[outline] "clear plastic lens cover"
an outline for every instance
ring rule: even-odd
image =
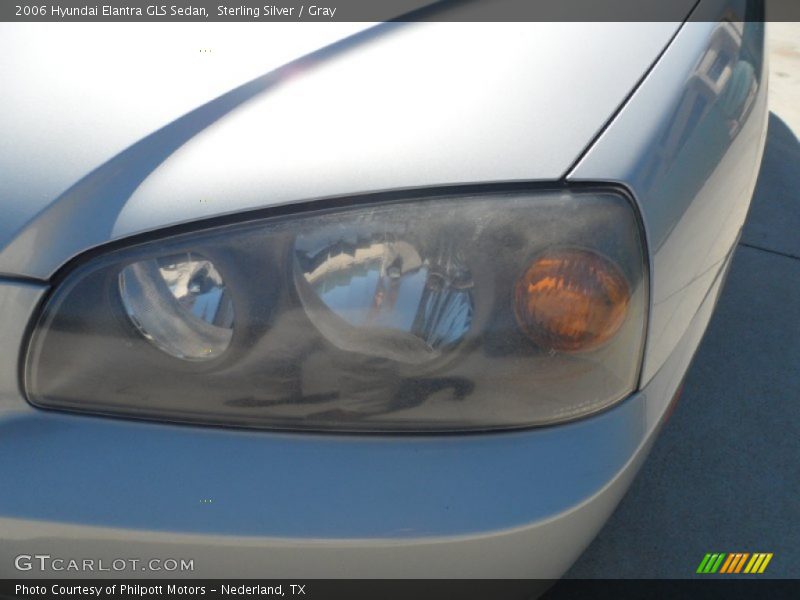
[[[299,297],[308,317],[330,342],[341,349],[410,364],[421,364],[433,360],[462,341],[470,331],[474,310],[474,284],[470,269],[452,235],[430,236],[425,245],[416,240],[403,223],[388,224],[377,231],[362,231],[334,226],[296,237],[294,246],[295,262],[295,282]]]
[[[221,276],[211,261],[187,253],[182,255],[139,261],[124,268],[119,275],[120,296],[127,313],[142,334],[170,355],[189,360],[207,360],[221,355],[229,345],[233,330],[233,306]]]
[[[553,191],[428,198],[251,220],[139,243],[83,262],[65,276],[46,302],[30,341],[24,382],[30,401],[38,406],[157,419],[283,429],[362,431],[440,431],[520,428],[563,421],[604,409],[634,391],[641,361],[646,301],[644,258],[637,222],[628,199],[614,193]]]

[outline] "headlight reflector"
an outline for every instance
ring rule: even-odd
[[[298,236],[295,241],[296,281],[299,295],[309,318],[329,341],[343,350],[361,352],[410,364],[423,363],[438,357],[440,349],[457,345],[469,331],[473,315],[472,278],[469,270],[452,246],[441,248],[434,242],[427,254],[391,231],[356,232],[335,228]]]
[[[143,335],[164,351],[178,358],[189,360],[208,360],[220,356],[227,348],[232,337],[234,316],[232,303],[221,275],[211,261],[188,254],[182,256],[144,260],[126,266],[119,274],[120,297],[131,320]]]

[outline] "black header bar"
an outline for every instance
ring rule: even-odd
[[[700,1],[696,19],[701,20],[703,14],[719,14],[719,8],[728,5],[732,20],[800,21],[800,0],[440,0],[216,0],[168,0],[162,3],[150,0],[3,0],[0,4],[0,21],[14,22],[265,22],[374,22],[391,20],[414,21],[485,22],[516,21],[683,21]],[[762,9],[765,2],[767,7],[766,14]]]

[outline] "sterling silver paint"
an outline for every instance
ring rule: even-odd
[[[264,577],[264,564],[282,577],[316,577],[557,578],[572,564],[612,512],[646,456],[708,322],[721,284],[718,278],[678,348],[646,388],[609,412],[563,427],[508,434],[410,438],[363,438],[239,432],[114,421],[30,410],[28,415],[0,417],[0,469],[22,485],[21,494],[0,496],[0,577],[81,577],[81,572],[15,571],[12,565],[16,555],[42,553],[58,556],[186,557],[195,559],[195,572],[169,576],[220,577]],[[37,461],[32,452],[50,460],[45,469],[29,468]],[[153,574],[127,570],[124,576],[145,577]],[[52,491],[48,496],[35,493],[44,484]],[[282,457],[275,465],[268,457]]]
[[[34,311],[47,288],[43,284],[28,282],[7,282],[0,280],[0,346],[2,350],[0,354],[0,415],[15,412],[26,412],[31,409],[22,398],[18,373],[20,357],[24,351],[23,344],[27,326],[33,317]]]
[[[248,209],[367,191],[479,182],[562,179],[612,181],[630,188],[639,204],[651,254],[653,303],[643,389],[606,412],[567,425],[508,434],[416,438],[311,436],[161,425],[40,411],[25,403],[16,377],[25,329],[47,284],[0,281],[0,394],[0,475],[15,483],[15,493],[0,496],[0,575],[20,577],[82,575],[15,571],[13,556],[40,553],[113,557],[122,554],[194,556],[199,566],[192,576],[262,576],[265,563],[285,577],[559,577],[600,529],[642,463],[708,323],[746,209],[763,145],[766,84],[760,77],[747,112],[732,127],[729,139],[706,150],[713,160],[698,166],[664,150],[658,141],[681,129],[676,117],[720,28],[716,23],[686,24],[533,24],[484,27],[440,24],[386,26],[308,61],[238,88],[219,71],[180,102],[172,99],[180,86],[165,72],[152,81],[140,73],[128,90],[144,113],[127,118],[100,76],[88,77],[78,62],[53,63],[67,71],[45,103],[46,60],[34,75],[3,62],[3,77],[43,78],[23,92],[12,88],[1,96],[0,126],[15,133],[18,154],[5,136],[0,147],[0,204],[10,217],[0,225],[0,273],[46,280],[71,257],[108,241],[170,224]],[[716,97],[702,119],[681,122],[689,138],[729,105]],[[31,45],[22,27],[12,36],[0,35],[0,47],[8,57],[10,40]],[[264,63],[241,75],[244,81],[278,65]],[[34,99],[43,110],[40,124],[24,108]],[[647,70],[677,30],[677,36],[648,76]],[[77,77],[87,89],[75,96],[68,83]],[[57,128],[72,115],[76,121],[63,133]],[[343,120],[332,120],[327,107],[336,106]],[[430,55],[414,60],[411,46]],[[151,42],[165,43],[154,27]],[[457,57],[472,58],[469,69]]]
[[[160,23],[148,25],[125,23],[1,23],[0,34],[0,81],[8,82],[0,96],[0,198],[4,210],[0,224],[0,246],[6,246],[36,214],[82,178],[137,141],[229,90],[314,50],[369,27],[369,23],[306,23],[200,24]],[[0,274],[18,271],[10,266],[2,266]]]
[[[752,82],[750,106],[738,120],[726,116],[727,100],[708,78],[708,70],[715,64],[711,55],[721,46],[732,52],[722,71],[738,69],[747,76],[758,71],[745,45],[755,43],[740,33],[741,24],[702,22],[685,24],[668,51],[625,107],[567,178],[572,181],[617,181],[631,188],[641,207],[651,252],[652,309],[642,381],[649,381],[662,365],[686,330],[739,234],[748,209],[758,173],[766,134],[766,82]],[[732,133],[726,138],[712,139],[710,123],[728,118]],[[692,125],[688,125],[695,102],[705,102],[702,117]],[[753,35],[763,34],[763,24],[749,23]]]
[[[9,127],[28,154],[23,174],[17,173],[14,148],[0,155],[0,196],[14,211],[17,228],[0,233],[0,272],[47,279],[66,261],[85,250],[132,234],[206,217],[325,197],[384,190],[479,182],[558,179],[563,175],[658,56],[678,27],[676,23],[497,23],[414,23],[383,25],[237,87],[170,123],[169,119],[180,107],[160,108],[152,118],[126,126],[95,148],[95,139],[114,127],[111,118],[126,121],[136,108],[107,94],[102,78],[74,98],[69,90],[65,108],[75,111],[55,115],[64,121],[76,118],[81,130],[48,142],[39,125],[13,126],[14,115],[24,113],[30,96],[45,95],[40,83],[27,93],[11,90],[10,100],[0,99],[0,127]],[[128,92],[148,104],[174,91],[161,85],[176,69],[168,62],[159,79],[148,81],[140,74],[142,90]],[[168,31],[139,24],[135,31],[163,46]],[[217,90],[206,85],[179,105],[184,107]],[[50,169],[61,155],[76,156],[74,167]],[[21,227],[49,193],[54,203]],[[238,48],[235,38],[229,43],[235,58],[254,47]],[[35,172],[43,174],[44,185],[28,189]],[[138,135],[160,122],[164,127],[140,140]],[[5,77],[26,79],[21,67]],[[55,97],[47,104],[50,111],[60,108]],[[272,53],[273,41],[263,47],[263,54]],[[79,70],[84,86],[92,79]],[[62,84],[55,91],[72,89]]]

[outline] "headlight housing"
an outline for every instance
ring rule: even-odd
[[[37,406],[153,419],[297,430],[381,431],[458,431],[521,428],[564,421],[605,409],[635,390],[642,356],[647,300],[646,266],[638,222],[629,199],[613,191],[558,190],[450,195],[375,203],[245,220],[141,242],[91,258],[69,271],[47,300],[30,339],[25,370],[25,387],[30,401]]]

